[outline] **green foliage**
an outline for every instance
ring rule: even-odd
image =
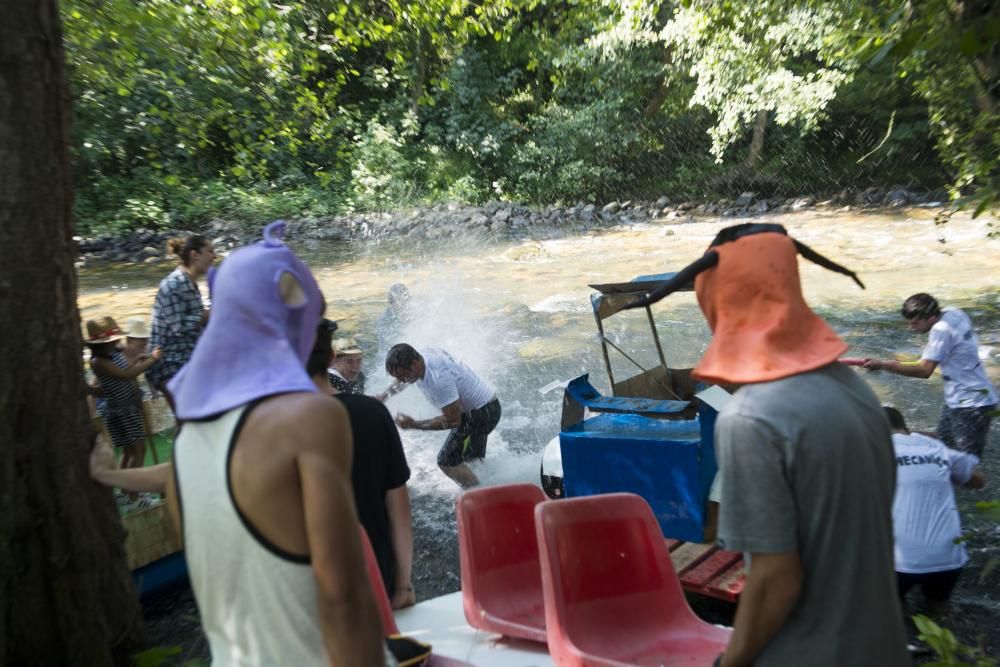
[[[703,106],[716,115],[717,122],[709,131],[712,138],[712,152],[721,163],[727,148],[742,136],[761,110],[770,113],[778,125],[795,124],[806,130],[815,129],[840,88],[850,82],[853,68],[851,62],[837,62],[825,46],[829,31],[839,19],[833,8],[790,3],[763,2],[740,3],[740,21],[710,3],[706,6],[694,5],[679,8],[657,37],[674,50],[677,58],[691,63],[691,71],[698,83],[689,104]]]
[[[997,661],[985,655],[981,648],[967,646],[960,643],[951,631],[938,625],[926,616],[916,614],[913,619],[919,631],[918,638],[929,646],[936,655],[936,660],[925,664],[929,667],[996,667]]]
[[[169,647],[154,647],[138,653],[133,656],[134,664],[138,667],[160,667],[165,664],[168,664],[173,656],[179,655],[182,651],[182,646],[171,646]]]
[[[768,180],[790,194],[836,189],[855,184],[938,186],[949,180],[954,195],[976,212],[997,207],[1000,122],[996,113],[1000,19],[992,2],[974,0],[958,5],[941,0],[909,5],[812,0],[743,2],[632,0],[425,0],[306,1],[236,0],[66,0],[62,3],[74,101],[74,161],[77,217],[83,231],[195,226],[218,216],[255,223],[277,215],[327,215],[346,210],[387,208],[450,199],[477,202],[504,196],[537,202],[712,194],[735,173]],[[769,115],[757,142],[751,145],[750,130],[763,110]]]

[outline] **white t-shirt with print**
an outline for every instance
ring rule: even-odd
[[[898,572],[923,573],[952,570],[964,566],[969,559],[964,544],[954,542],[961,534],[960,519],[952,484],[964,484],[968,482],[978,461],[976,456],[949,448],[939,440],[917,433],[906,434],[894,433],[892,437],[897,467],[896,486],[892,512],[895,542],[895,568]]]
[[[939,366],[944,382],[944,400],[948,408],[964,408],[994,405],[998,402],[997,392],[988,379],[978,353],[978,340],[968,316],[960,309],[948,309],[943,312],[940,318],[929,331],[929,339],[921,358],[936,362]]]
[[[496,397],[496,390],[492,385],[481,378],[464,363],[447,352],[438,348],[428,348],[419,352],[425,362],[425,376],[416,382],[417,385],[432,404],[439,409],[459,400],[462,414],[484,406]]]

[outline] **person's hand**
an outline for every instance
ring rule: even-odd
[[[416,420],[405,414],[401,413],[396,416],[395,420],[397,425],[401,428],[415,428]]]
[[[162,351],[161,348],[157,347],[155,348],[154,348],[150,356],[155,361],[160,359],[162,355]]]
[[[98,482],[102,482],[102,474],[109,471],[115,470],[117,466],[115,459],[114,454],[109,442],[104,437],[98,437],[96,443],[91,452],[89,464],[91,477]]]
[[[404,587],[397,587],[395,592],[391,600],[391,607],[394,611],[400,609],[414,605],[416,601],[415,593],[412,587],[408,585]]]
[[[877,359],[865,358],[862,362],[862,367],[868,370],[876,371],[884,368],[883,362]]]

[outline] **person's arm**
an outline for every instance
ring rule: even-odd
[[[977,468],[972,473],[968,481],[965,482],[963,486],[967,488],[976,490],[984,488],[986,482],[985,477],[981,471]]]
[[[738,396],[718,416],[715,429],[720,485],[718,543],[723,549],[752,554],[734,625],[734,632],[719,664],[740,666],[751,664],[784,624],[787,615],[798,599],[803,576],[797,527],[798,501],[788,478],[797,473],[788,457],[789,443],[771,422],[743,413]]]
[[[985,477],[978,467],[981,459],[973,454],[945,447],[944,451],[949,461],[951,481],[956,485],[971,489],[981,489],[985,484]]]
[[[90,457],[90,472],[92,479],[106,486],[115,487],[130,492],[151,492],[165,495],[170,477],[172,473],[172,464],[168,462],[140,468],[118,469],[116,465],[113,452],[106,440],[99,440],[92,451]]]
[[[341,404],[322,397],[330,405],[324,410],[314,410],[316,418],[303,426],[303,439],[296,460],[302,491],[303,510],[311,563],[317,585],[317,599],[324,644],[332,665],[383,666],[382,627],[371,585],[367,576],[349,475],[351,468],[351,438],[348,419]]]
[[[207,320],[206,310],[203,306],[199,290],[187,276],[180,281],[173,283],[168,289],[161,292],[162,301],[160,310],[162,314],[161,322],[169,333],[174,336],[182,336],[193,330],[199,330]]]
[[[119,379],[128,380],[134,379],[143,373],[159,359],[161,354],[159,348],[156,348],[151,355],[140,355],[136,362],[125,369],[120,368],[109,360],[100,357],[92,358],[91,365],[96,374],[98,373]]]
[[[375,398],[381,402],[385,402],[390,397],[402,392],[408,385],[402,382],[397,381],[392,384],[382,393],[375,395]]]
[[[432,418],[423,420],[416,420],[404,414],[399,414],[396,418],[397,425],[402,428],[422,430],[447,430],[456,428],[461,425],[461,417],[460,402],[456,400],[442,408],[442,414]]]
[[[930,377],[937,367],[938,363],[928,359],[923,359],[913,362],[902,362],[894,360],[865,359],[862,366],[869,370],[884,370],[901,376],[925,379]]]
[[[737,609],[732,636],[719,663],[720,667],[741,667],[751,665],[755,658],[783,625],[789,612],[799,599],[803,577],[802,563],[796,551],[776,554],[752,553],[750,567]]]
[[[413,538],[411,507],[407,488],[405,484],[385,492],[385,502],[390,530],[390,536],[395,562],[395,592],[391,602],[392,609],[397,609],[413,605],[416,600],[412,584]]]

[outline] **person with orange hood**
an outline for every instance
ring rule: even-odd
[[[693,374],[702,381],[742,385],[719,414],[715,434],[721,489],[718,542],[724,549],[747,552],[747,576],[729,645],[715,663],[724,667],[810,665],[894,666],[910,664],[894,572],[892,510],[895,470],[889,425],[876,395],[854,371],[836,360],[848,347],[806,304],[801,292],[797,254],[860,282],[854,274],[789,237],[782,225],[746,224],[722,229],[703,257],[630,306],[646,306],[691,283],[714,337]]]

